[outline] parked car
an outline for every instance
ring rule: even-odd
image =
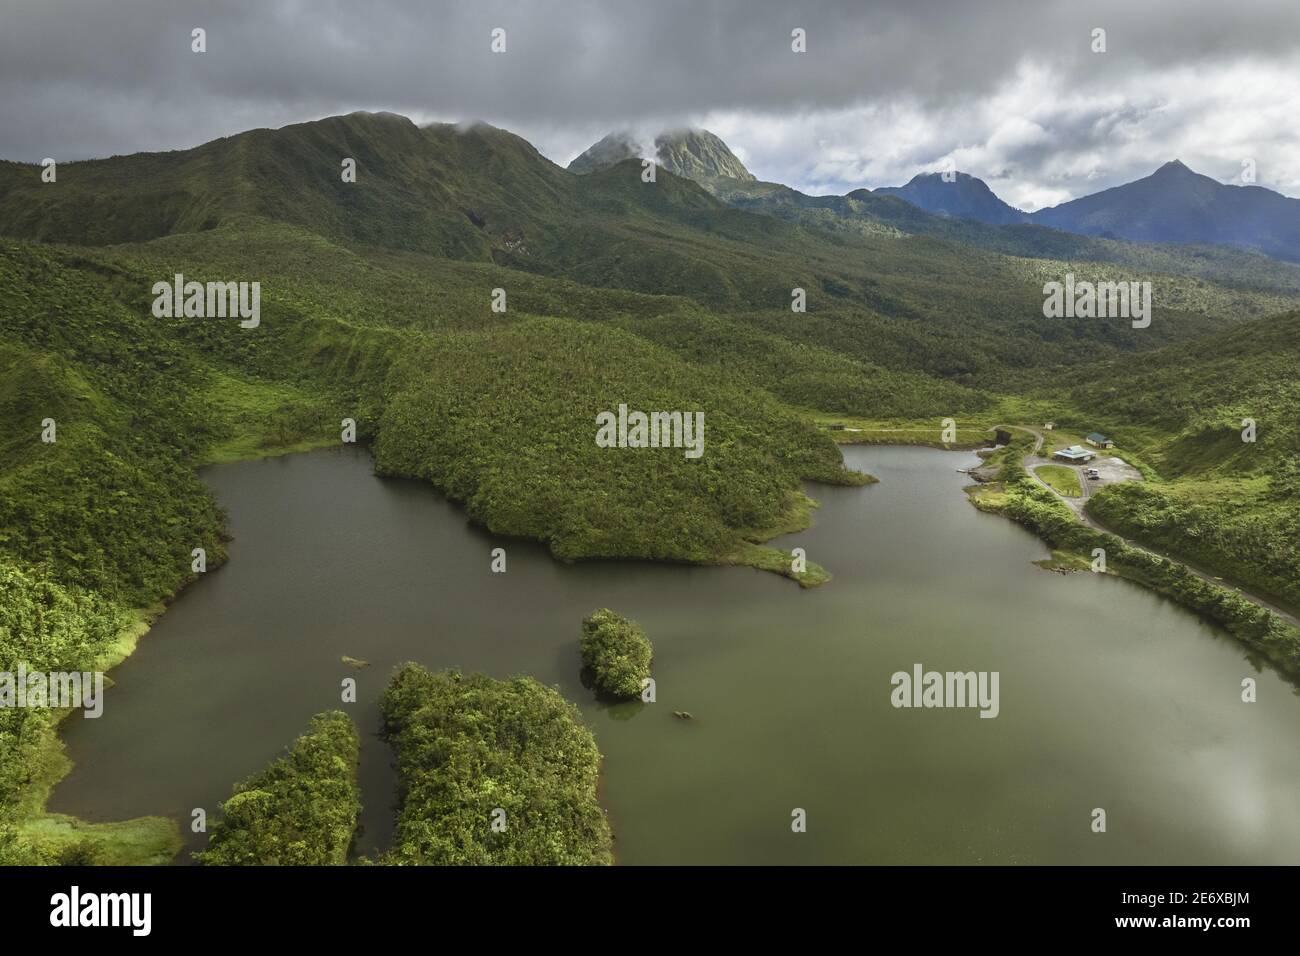
[[[1089,468],[1085,470],[1086,478],[1090,480],[1099,480],[1101,476],[1099,470],[1095,468]]]

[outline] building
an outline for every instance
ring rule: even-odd
[[[1057,460],[1068,462],[1074,464],[1080,464],[1091,460],[1096,457],[1096,453],[1089,450],[1078,445],[1074,445],[1064,449],[1057,450],[1052,457]]]
[[[1102,434],[1094,432],[1088,435],[1085,440],[1090,445],[1100,448],[1110,448],[1114,447],[1114,442]]]

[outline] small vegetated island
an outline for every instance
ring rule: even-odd
[[[609,609],[598,609],[585,619],[582,626],[581,653],[584,667],[592,673],[597,691],[609,696],[621,698],[634,698],[641,695],[644,681],[650,677],[653,648],[642,628],[635,622]]]
[[[387,735],[395,753],[399,778],[399,807],[393,847],[379,862],[402,865],[588,865],[612,863],[612,836],[608,821],[596,798],[601,757],[591,733],[582,723],[575,707],[555,691],[526,676],[499,681],[480,674],[465,675],[453,670],[434,673],[413,662],[400,667],[380,702]]]
[[[529,676],[500,681],[480,674],[466,676],[454,670],[432,672],[412,662],[399,668],[380,701],[386,735],[395,753],[399,783],[397,823],[391,850],[359,862],[386,865],[592,865],[612,863],[612,833],[596,797],[601,755],[573,705]],[[314,716],[309,732],[297,740],[286,755],[235,788],[197,861],[207,865],[347,865],[360,814],[357,730],[348,715],[335,711]]]
[[[235,788],[235,794],[222,805],[223,818],[212,827],[208,849],[195,855],[205,865],[343,865],[347,860],[361,807],[356,775],[359,751],[358,733],[351,719],[339,710],[314,716],[309,732],[297,739],[287,754]]]

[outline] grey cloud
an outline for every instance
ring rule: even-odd
[[[1295,63],[1300,36],[1300,7],[1269,0],[1238,0],[1229,10],[1207,0],[1098,0],[1085,9],[1071,0],[960,2],[929,0],[864,3],[847,0],[652,0],[526,0],[522,2],[399,0],[225,0],[116,0],[112,3],[4,0],[0,20],[0,158],[36,161],[47,155],[69,159],[148,149],[183,148],[254,126],[273,126],[356,109],[392,110],[420,119],[481,118],[528,136],[561,163],[613,127],[669,125],[706,115],[808,115],[901,101],[935,127],[935,141],[906,160],[914,165],[959,144],[942,142],[945,118],[988,101],[1026,61],[1046,65],[1076,93],[1141,87],[1143,77],[1158,71],[1241,61]],[[1052,145],[1032,144],[1001,158],[1007,169],[1040,169]],[[1107,29],[1109,51],[1101,57],[1088,50],[1092,27]],[[797,25],[808,30],[809,53],[790,53],[790,30]],[[497,25],[507,29],[508,53],[491,54],[488,34]],[[208,53],[190,52],[190,29],[207,29]],[[1125,118],[1095,116],[1096,136]],[[1088,140],[1081,116],[1061,121]],[[762,151],[741,141],[754,163],[764,166]]]

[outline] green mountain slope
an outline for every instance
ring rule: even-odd
[[[689,297],[713,312],[741,315],[793,343],[824,347],[891,371],[946,377],[965,385],[1006,387],[1007,377],[1024,366],[1069,365],[1081,356],[1143,350],[1208,332],[1227,322],[1300,304],[1300,269],[1279,272],[1262,257],[1213,258],[1059,234],[1035,226],[993,227],[928,215],[905,202],[860,191],[845,197],[807,197],[781,186],[715,177],[709,186],[732,205],[664,169],[652,185],[641,181],[639,163],[631,159],[580,177],[552,165],[520,138],[486,126],[421,128],[389,114],[353,114],[277,130],[256,130],[190,150],[64,165],[55,184],[41,184],[36,166],[0,166],[0,234],[93,245],[203,235],[231,227],[253,232],[250,219],[295,227],[342,247],[497,265],[594,287]],[[1156,298],[1157,321],[1141,336],[1091,320],[1042,321],[1042,280],[1027,255],[1055,274],[1081,268],[1080,260],[1123,267],[1125,276],[1172,286],[1191,274],[1201,280],[1192,297]],[[287,247],[261,263],[309,268],[316,241],[297,251]],[[809,319],[789,320],[794,288],[806,290]],[[340,160],[357,158],[357,183],[342,182]]]

